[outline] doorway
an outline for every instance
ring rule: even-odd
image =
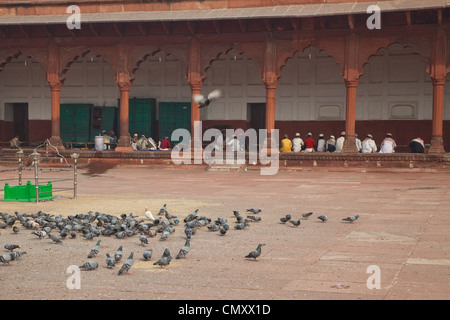
[[[259,130],[262,129],[266,129],[266,104],[264,103],[248,103],[248,110],[250,121],[250,128],[254,129],[257,133],[258,139],[259,140]],[[259,144],[262,142],[259,142],[257,150],[259,150]],[[248,145],[248,143],[245,144]]]
[[[25,142],[29,141],[28,122],[28,103],[13,103],[13,135],[18,136],[20,141]]]

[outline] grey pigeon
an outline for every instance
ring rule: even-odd
[[[317,217],[319,218],[318,219],[322,221],[323,222],[327,221],[328,219],[329,218],[325,215],[321,215]]]
[[[359,215],[354,215],[356,216],[350,216],[343,219],[341,220],[346,221],[353,222],[359,218]]]
[[[180,250],[176,257],[176,259],[186,258],[186,257],[190,250],[190,241],[191,240],[187,239],[184,245]]]
[[[77,234],[75,231],[72,231],[71,234],[71,238],[74,239],[76,238]]]
[[[133,265],[134,263],[133,254],[133,250],[130,254],[130,255],[124,262],[121,268],[118,273],[118,275],[124,274],[125,273],[129,273],[129,271]]]
[[[234,210],[233,213],[235,217],[240,216],[240,212],[236,210]]]
[[[193,228],[187,227],[185,229],[185,234],[187,239],[190,239],[193,234],[194,234],[195,230]]]
[[[215,223],[213,224],[212,224],[207,227],[209,229],[207,230],[214,231],[218,231],[220,229],[220,225]]]
[[[26,252],[19,252],[15,251],[10,253],[11,259],[11,261],[17,260],[23,255],[28,253]]]
[[[121,245],[116,251],[114,255],[114,258],[116,262],[120,261],[122,259],[123,253],[123,248]]]
[[[98,268],[98,263],[96,261],[92,260],[89,261],[78,267],[82,270],[87,271],[89,271],[94,270]]]
[[[160,265],[162,267],[169,265],[172,259],[172,257],[170,256],[166,257],[162,257],[157,261],[152,264],[155,265]]]
[[[250,226],[249,224],[245,223],[239,223],[237,224],[233,227],[237,230],[244,230],[245,228]]]
[[[282,223],[286,223],[287,222],[292,218],[290,214],[288,214],[284,217],[280,218],[280,220]]]
[[[254,214],[260,213],[262,210],[258,208],[250,208],[252,209],[247,209],[247,212],[250,212]]]
[[[6,249],[12,252],[15,249],[20,248],[20,246],[15,244],[7,244],[3,247]]]
[[[20,230],[19,227],[15,226],[13,226],[13,231],[16,235]]]
[[[151,259],[153,251],[152,249],[148,249],[150,250],[146,250],[143,254],[144,261],[145,260],[147,261]]]
[[[303,213],[302,216],[304,219],[308,219],[309,217],[310,216],[314,213],[312,212],[306,212],[308,213]]]
[[[106,253],[106,264],[108,268],[116,267],[115,266],[115,259],[111,257],[109,253]]]
[[[96,256],[99,252],[100,248],[100,244],[101,240],[98,240],[96,244],[91,250],[87,258],[92,258]]]
[[[171,256],[170,251],[167,247],[163,253],[162,257],[167,257]]]
[[[225,235],[228,230],[228,228],[222,227],[221,227],[219,231],[219,234],[223,236]]]
[[[165,211],[165,215],[166,219],[171,220],[171,219],[178,218],[177,216],[172,215],[167,211]]]
[[[259,222],[263,219],[259,216],[255,215],[253,216],[247,215],[247,218],[255,222]]]
[[[32,234],[36,235],[40,238],[38,239],[43,239],[47,234],[47,232],[43,230],[36,230],[38,231],[33,231]]]
[[[301,223],[301,220],[300,219],[295,221],[293,220],[289,220],[290,223],[293,224],[294,227],[298,227]]]
[[[48,237],[55,243],[62,243],[62,241],[60,237],[61,236],[59,236],[48,234]]]
[[[148,240],[147,236],[145,236],[142,232],[139,237],[139,239],[141,243],[142,246],[144,246],[144,245],[149,243]]]
[[[165,203],[162,208],[159,210],[158,215],[164,215],[167,210],[167,207]]]
[[[162,241],[168,240],[166,239],[169,237],[170,233],[171,232],[167,229],[165,229],[162,233],[160,239]]]
[[[257,262],[257,258],[261,255],[261,247],[265,244],[259,244],[256,249],[252,251],[246,256],[244,257],[247,258],[253,258],[255,262],[256,260]]]
[[[9,266],[9,262],[13,261],[12,260],[11,254],[9,253],[7,253],[0,256],[0,262],[4,264],[2,265],[8,264]]]
[[[198,213],[199,209],[196,209],[187,216],[185,217],[183,221],[186,223],[195,219],[198,215]]]

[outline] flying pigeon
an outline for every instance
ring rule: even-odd
[[[146,250],[143,254],[144,261],[145,260],[147,261],[151,259],[153,251],[151,250],[153,249],[148,249],[150,250]]]
[[[145,217],[153,221],[154,219],[154,218],[150,210],[149,211],[147,207],[145,207],[145,209],[144,213]]]
[[[190,250],[190,241],[191,240],[187,239],[184,245],[180,250],[176,257],[176,259],[186,258],[186,257]]]
[[[308,219],[309,217],[310,216],[314,213],[312,212],[306,212],[308,213],[303,213],[302,216],[304,219]]]
[[[300,219],[296,221],[292,220],[289,220],[290,223],[293,224],[294,227],[298,227],[301,223],[301,220]]]
[[[20,246],[15,244],[7,244],[3,247],[6,249],[12,252],[15,249],[20,248]]]
[[[280,220],[283,224],[284,223],[288,222],[292,218],[290,214],[288,214],[284,217],[280,218]]]
[[[198,104],[199,104],[199,108],[207,107],[211,102],[223,96],[223,94],[221,90],[219,89],[215,89],[209,93],[207,97],[202,96],[204,95],[198,94],[193,95],[193,101]]]
[[[115,266],[115,259],[111,257],[109,253],[106,253],[106,264],[108,268],[111,268]]]
[[[117,262],[121,260],[123,255],[123,251],[122,251],[123,249],[121,245],[116,251],[114,255],[114,259],[116,263]]]
[[[145,236],[141,231],[141,233],[139,237],[139,241],[140,240],[142,246],[144,246],[144,245],[149,243],[148,240],[147,236]]]
[[[133,255],[133,250],[130,255],[124,262],[124,263],[118,273],[118,275],[124,274],[125,273],[129,273],[129,271],[133,265],[134,264]]]
[[[89,271],[94,270],[98,268],[98,263],[96,261],[92,260],[89,261],[78,267],[82,270],[87,271]]]
[[[319,218],[317,219],[319,219],[323,222],[327,221],[328,219],[329,218],[325,215],[321,215],[317,217]]]
[[[256,249],[252,251],[246,256],[244,257],[247,258],[253,258],[255,262],[256,260],[257,262],[257,258],[261,255],[261,247],[265,244],[259,244]]]
[[[256,214],[261,212],[262,210],[258,208],[250,208],[252,209],[247,209],[247,212],[250,212]]]
[[[343,219],[341,220],[346,221],[353,222],[359,218],[359,215],[354,215],[356,216],[350,216]]]
[[[96,256],[99,252],[100,248],[100,244],[101,240],[98,240],[96,244],[91,250],[87,258],[92,258]]]

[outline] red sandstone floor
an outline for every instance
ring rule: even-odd
[[[78,199],[71,199],[71,192],[63,192],[56,200],[39,203],[0,203],[0,211],[12,213],[17,210],[31,213],[38,210],[61,215],[85,212],[89,210],[114,214],[133,213],[143,216],[144,205],[155,213],[166,202],[170,213],[182,218],[198,207],[200,214],[211,218],[224,217],[234,226],[232,210],[240,210],[243,215],[248,207],[263,208],[261,223],[252,223],[245,231],[231,230],[223,237],[203,227],[193,238],[187,260],[174,260],[166,269],[152,265],[167,246],[174,256],[184,243],[183,226],[178,226],[175,233],[165,242],[153,237],[146,248],[139,246],[137,237],[121,240],[103,237],[98,270],[82,273],[81,290],[69,290],[66,286],[67,266],[83,264],[94,242],[80,239],[65,240],[62,245],[52,244],[49,238],[39,241],[26,230],[14,235],[9,228],[0,230],[0,252],[5,243],[18,242],[28,253],[22,259],[0,269],[1,299],[162,299],[239,300],[256,299],[274,300],[321,299],[450,299],[450,173],[442,172],[390,172],[281,172],[274,176],[261,176],[258,172],[226,173],[206,172],[202,170],[156,170],[145,168],[115,168],[107,170],[80,169]],[[117,277],[118,266],[114,271],[105,268],[105,253],[114,251],[122,243],[124,247],[124,256],[134,249],[136,259],[131,275]],[[299,228],[279,223],[279,218],[289,213],[296,219],[307,210],[315,213],[307,220],[303,220]],[[379,266],[381,289],[367,289],[368,267]],[[261,242],[266,244],[257,263],[243,258]],[[154,254],[151,262],[141,261],[142,251],[152,247]],[[360,217],[355,223],[342,222],[342,218],[359,213]],[[326,213],[330,220],[322,224],[316,217]]]

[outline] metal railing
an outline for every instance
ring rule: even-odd
[[[51,145],[48,139],[43,143],[32,151],[34,152],[26,156],[21,148],[16,154],[18,160],[17,164],[17,168],[8,168],[0,169],[0,173],[5,173],[10,176],[6,178],[0,178],[0,191],[4,191],[3,182],[9,182],[14,181],[17,177],[18,185],[22,185],[24,179],[32,180],[34,178],[35,183],[36,203],[39,203],[39,194],[44,195],[42,194],[53,192],[60,192],[69,190],[73,190],[73,198],[77,199],[77,160],[79,155],[75,152],[69,156],[73,159],[73,165],[68,163],[67,159],[58,152],[57,148]],[[46,154],[46,158],[49,158],[49,147],[55,148],[58,157],[65,161],[67,168],[63,168],[39,167],[39,160],[41,159],[41,155],[37,151],[38,148],[45,148]],[[59,186],[55,188],[52,187],[52,191],[39,192],[39,180],[45,180],[54,183],[55,181],[58,186],[61,182],[68,181],[73,181],[73,186],[67,187]],[[32,167],[26,167],[23,160],[29,157],[32,161]],[[73,173],[69,176],[55,175],[55,173],[69,173]],[[31,177],[26,175],[28,172],[33,174]],[[17,176],[14,178],[14,172],[17,172]]]

